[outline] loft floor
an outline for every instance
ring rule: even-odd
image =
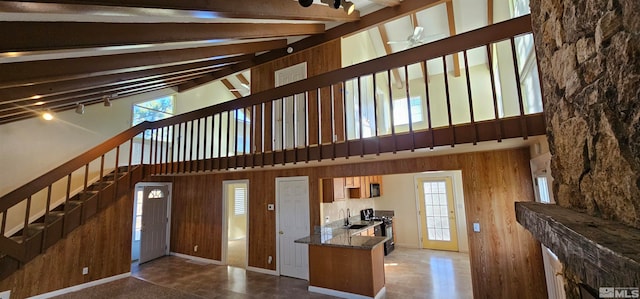
[[[308,283],[303,280],[257,273],[234,267],[201,264],[173,256],[168,256],[149,262],[138,267],[131,277],[57,297],[66,299],[87,298],[151,298],[155,299],[166,298],[194,299],[201,298],[335,298],[333,297],[307,292]],[[385,258],[386,287],[387,291],[385,298],[389,299],[422,298],[472,298],[469,256],[463,253],[403,248],[397,248],[394,252]]]

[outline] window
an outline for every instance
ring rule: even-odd
[[[244,215],[245,213],[246,188],[244,187],[235,187],[234,190],[234,214],[235,216]]]
[[[545,203],[547,204],[551,203],[549,193],[547,178],[546,176],[539,176],[536,178],[539,194],[539,198],[541,203]]]
[[[138,189],[136,198],[137,200],[136,204],[135,217],[134,242],[135,241],[140,241],[141,235],[142,222],[143,206],[143,191]]]
[[[174,115],[174,99],[172,95],[148,101],[134,104],[132,110],[132,126],[137,125],[145,121],[155,121],[171,117]],[[147,131],[145,134],[145,138],[151,138],[151,131]],[[168,133],[165,133],[168,137]]]
[[[393,111],[394,125],[396,126],[409,124],[409,116],[407,106],[407,102],[406,97],[402,99],[397,99],[393,100]],[[422,101],[420,97],[412,97],[409,102],[410,102],[411,118],[412,123],[415,123],[423,121],[422,105]]]

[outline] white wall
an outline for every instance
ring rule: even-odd
[[[456,219],[458,231],[458,243],[460,252],[468,252],[469,248],[468,243],[467,228],[464,204],[464,197],[462,187],[462,178],[461,171],[439,171],[433,172],[389,175],[382,176],[382,183],[383,193],[380,198],[375,199],[375,210],[394,210],[395,214],[394,223],[395,226],[396,244],[401,247],[416,248],[421,248],[419,227],[420,225],[416,197],[417,199],[415,180],[420,177],[451,177],[453,182]]]
[[[377,199],[345,199],[347,200],[342,200],[331,203],[321,203],[321,220],[324,225],[327,221],[326,217],[329,217],[328,221],[331,222],[343,219],[345,217],[347,209],[350,209],[351,217],[356,216],[360,217],[360,210],[375,207],[375,203]],[[341,209],[344,212],[340,212]]]

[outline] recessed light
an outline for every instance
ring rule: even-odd
[[[42,114],[42,118],[48,121],[52,120],[54,118],[52,114],[49,112],[45,112]]]

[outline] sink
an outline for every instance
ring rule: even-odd
[[[346,228],[350,229],[359,229],[369,226],[366,224],[353,224],[355,225],[351,225]]]

